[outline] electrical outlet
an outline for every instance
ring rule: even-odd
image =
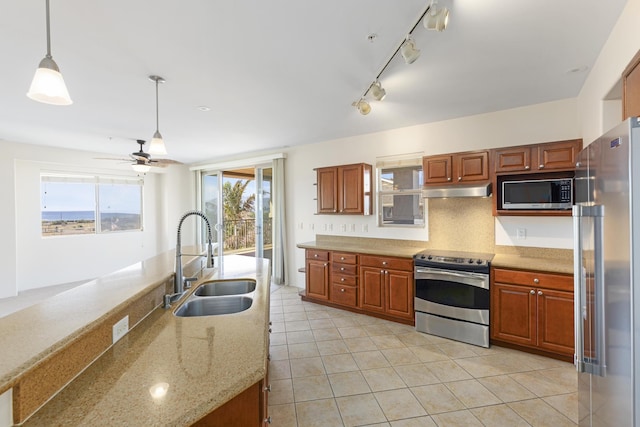
[[[362,232],[366,232],[364,233],[368,232],[368,224],[363,224],[362,227]]]
[[[355,232],[356,230],[356,225],[354,224],[350,224],[350,230],[351,232]]]
[[[520,239],[522,240],[526,239],[526,228],[517,228],[516,233],[516,239]]]
[[[315,224],[314,223],[311,223],[309,224],[309,228],[312,232],[315,228]]]
[[[113,342],[114,344],[120,339],[128,332],[129,328],[129,321],[128,314],[119,321],[113,325]]]
[[[346,232],[346,224],[341,224],[341,232]]]
[[[302,222],[300,222],[298,227],[301,231],[303,229],[304,225],[304,223]]]

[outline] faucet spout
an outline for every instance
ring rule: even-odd
[[[187,217],[194,215],[198,216],[206,223],[208,240],[207,247],[207,268],[214,268],[212,239],[212,233],[210,223],[209,221],[203,212],[196,210],[192,210],[185,213],[180,219],[177,230],[176,256],[174,286],[174,294],[182,294],[185,289],[185,278],[183,274],[183,270],[181,258],[182,257],[181,244],[181,228],[184,221]]]

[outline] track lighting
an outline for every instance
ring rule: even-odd
[[[404,60],[407,64],[411,64],[419,58],[420,54],[420,50],[416,48],[415,43],[412,38],[408,36],[400,48],[401,54]]]
[[[57,65],[51,56],[50,25],[49,0],[46,0],[46,29],[47,51],[46,55],[39,64],[27,94],[29,98],[39,102],[55,105],[70,105],[72,102],[63,78]]]
[[[371,110],[371,107],[369,103],[365,100],[364,99],[360,99],[359,101],[353,103],[352,105],[356,107],[359,110],[360,114],[365,115],[369,114]]]
[[[428,12],[425,16],[423,20],[423,24],[426,29],[431,30],[441,31],[445,30],[448,24],[449,13],[448,9],[444,7],[439,9],[437,7],[437,0],[432,0]]]
[[[371,86],[369,89],[368,93],[370,93],[373,97],[375,99],[378,101],[382,101],[386,96],[386,92],[384,88],[383,89],[380,82],[376,80]]]
[[[158,87],[159,83],[164,83],[165,81],[161,76],[152,75],[148,77],[150,80],[155,82],[156,90],[156,130],[151,140],[148,152],[149,154],[160,155],[166,155],[167,152],[162,136],[159,131],[159,115],[158,92]]]

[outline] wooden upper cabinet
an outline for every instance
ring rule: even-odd
[[[429,156],[423,157],[424,183],[427,185],[452,183],[450,184],[484,181],[489,181],[489,151],[479,151],[449,154],[445,155]]]
[[[571,140],[503,148],[494,150],[494,169],[495,173],[502,174],[525,172],[540,172],[549,171],[572,170],[575,168],[575,162],[578,154],[582,147],[582,139]]]
[[[317,168],[317,214],[351,214],[370,215],[372,211],[371,191],[372,185],[372,166],[364,163],[329,167]]]
[[[623,88],[623,120],[629,117],[640,116],[640,50],[631,61],[622,74]]]

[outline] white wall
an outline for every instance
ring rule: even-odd
[[[376,157],[419,152],[426,155],[580,138],[580,132],[576,99],[566,99],[559,101],[434,123],[408,127],[292,148],[287,151],[286,170],[286,189],[288,246],[292,260],[289,264],[289,284],[303,287],[304,276],[296,271],[304,265],[304,251],[295,247],[297,243],[314,240],[315,234],[342,235],[428,241],[426,229],[377,228],[376,217],[315,215],[316,203],[314,168],[325,166],[363,162],[375,164]],[[518,224],[524,224],[532,235],[544,235],[546,225],[531,221],[531,217],[517,217]],[[499,244],[509,244],[510,228],[506,227]],[[375,115],[361,118],[365,120],[375,120]],[[351,223],[355,225],[355,232],[349,232]],[[347,232],[342,232],[342,224],[346,224]]]
[[[144,231],[93,235],[81,235],[45,238],[41,237],[40,202],[40,171],[50,171],[102,173],[120,175],[133,174],[129,169],[106,161],[95,160],[94,157],[104,157],[104,154],[54,148],[1,141],[0,154],[3,178],[0,183],[3,199],[0,216],[4,228],[0,246],[1,264],[3,276],[0,286],[0,297],[13,296],[19,291],[57,284],[89,279],[115,271],[175,246],[175,225],[182,212],[192,207],[194,188],[190,173],[186,167],[172,166],[158,174],[149,172],[145,177],[143,199]],[[185,243],[192,243],[192,227],[186,228]]]

